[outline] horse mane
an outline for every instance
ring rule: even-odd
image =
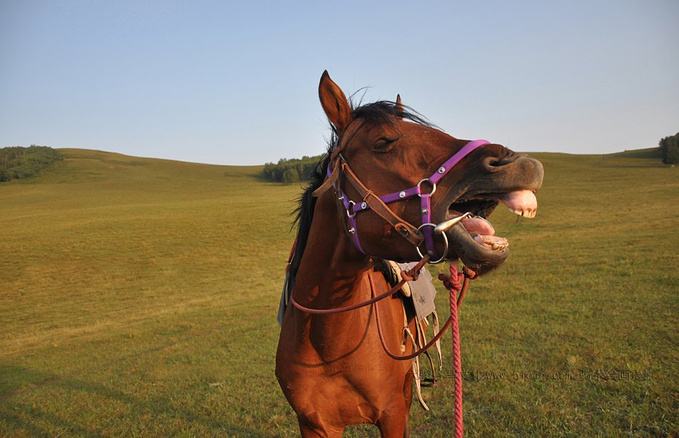
[[[340,137],[335,127],[331,124],[331,136],[328,141],[327,150],[316,165],[311,177],[310,181],[299,198],[297,207],[294,212],[293,228],[297,224],[297,236],[293,255],[288,272],[292,283],[299,268],[311,226],[316,199],[311,194],[322,184],[325,179],[331,153],[339,145]],[[392,101],[377,101],[371,103],[355,106],[351,101],[352,111],[352,118],[359,118],[371,124],[387,123],[392,124],[395,116],[424,126],[435,127],[420,114],[411,108],[399,105]]]

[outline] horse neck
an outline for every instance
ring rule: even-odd
[[[335,306],[363,299],[370,291],[360,287],[361,280],[368,274],[371,263],[370,259],[358,251],[347,236],[342,225],[337,217],[338,211],[332,191],[328,191],[317,200],[314,211],[313,219],[307,240],[305,250],[296,277],[294,295],[299,302],[308,304],[313,303],[317,307]]]

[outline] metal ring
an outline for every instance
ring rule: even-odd
[[[422,198],[423,197],[431,197],[435,192],[437,188],[437,185],[428,178],[424,178],[417,183],[416,187],[418,196]],[[427,182],[431,184],[432,188],[431,192],[427,193],[426,194],[421,192],[421,185],[423,182]]]
[[[348,218],[353,218],[356,216],[356,212],[353,211],[353,209],[356,204],[353,200],[349,200],[348,203],[349,205],[345,209]]]
[[[437,264],[443,262],[447,256],[449,245],[448,239],[445,233],[440,233],[443,237],[445,247],[442,255],[438,260],[428,262],[431,264]],[[436,224],[430,223],[424,223],[417,228],[418,232],[422,227],[427,226],[432,226],[434,229],[436,226]],[[421,259],[425,257],[420,250],[419,245],[417,245],[416,248],[417,252]]]

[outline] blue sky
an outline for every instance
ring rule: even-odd
[[[56,1],[0,0],[0,146],[39,144],[107,150],[136,155],[225,164],[250,164],[321,153],[329,130],[317,98],[317,83],[324,68],[347,93],[368,86],[366,100],[394,99],[397,92],[409,104],[452,135],[464,138],[487,138],[516,150],[602,153],[656,145],[659,138],[679,131],[679,0],[624,1],[343,2],[173,1]]]

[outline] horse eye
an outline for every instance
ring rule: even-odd
[[[380,137],[373,146],[373,150],[376,152],[388,152],[391,148],[393,144],[397,139],[398,138],[394,138]]]

